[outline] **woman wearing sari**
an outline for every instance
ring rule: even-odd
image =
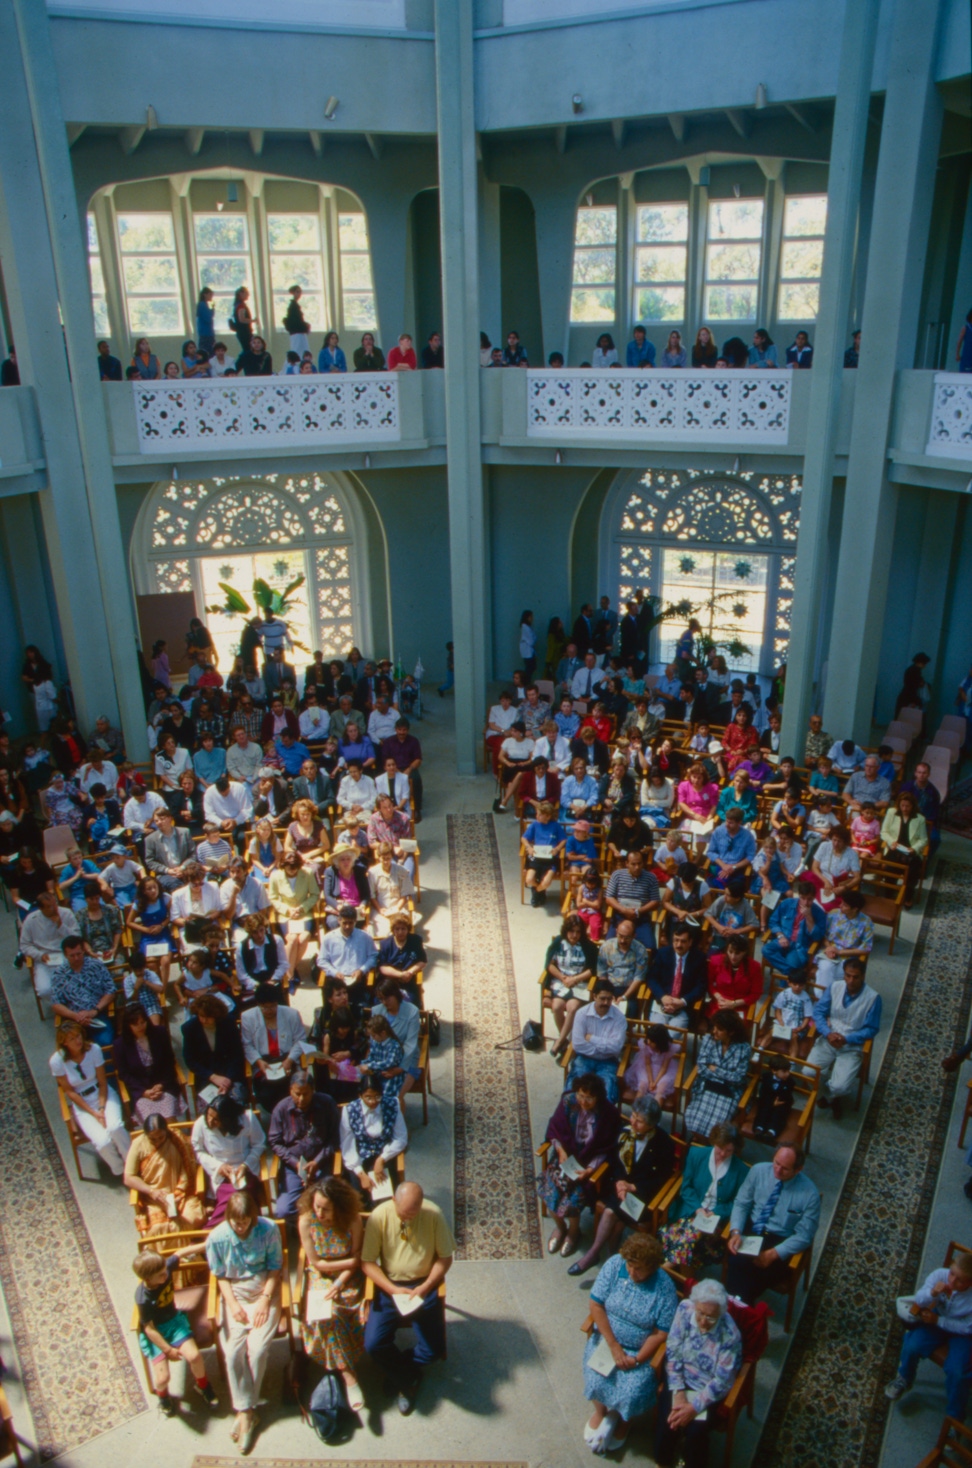
[[[144,1130],[133,1138],[125,1163],[124,1185],[140,1195],[135,1217],[140,1234],[151,1234],[204,1227],[206,1217],[205,1204],[195,1191],[197,1163],[191,1144],[179,1133],[170,1129],[166,1117],[154,1111],[145,1118]]]

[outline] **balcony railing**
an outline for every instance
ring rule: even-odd
[[[168,449],[210,450],[218,448],[343,444],[380,440],[397,441],[401,438],[397,374],[376,374],[243,378],[223,380],[136,382],[132,383],[140,452],[153,455]]]
[[[712,444],[745,442],[768,445],[786,445],[789,433],[792,374],[786,371],[665,371],[630,369],[529,370],[527,437],[559,439],[607,435],[646,440]]]
[[[955,458],[972,457],[972,375],[955,373],[937,373],[935,377],[928,440],[925,453],[932,456]]]

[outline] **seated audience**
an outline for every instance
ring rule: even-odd
[[[143,1121],[143,1130],[132,1138],[125,1163],[123,1179],[125,1187],[139,1194],[134,1220],[141,1235],[163,1233],[180,1229],[197,1229],[204,1226],[206,1219],[205,1203],[196,1193],[197,1160],[189,1142],[181,1133],[169,1127],[167,1117],[158,1111],[149,1111]]]
[[[661,1106],[653,1096],[641,1095],[633,1101],[628,1125],[624,1127],[611,1154],[602,1198],[594,1205],[597,1224],[591,1247],[582,1257],[568,1268],[569,1276],[580,1276],[597,1262],[604,1248],[608,1248],[633,1224],[642,1233],[645,1229],[636,1216],[636,1203],[646,1208],[675,1170],[676,1162],[675,1147],[669,1134],[660,1126]]]
[[[655,1452],[658,1464],[664,1468],[675,1462],[680,1442],[686,1468],[705,1468],[714,1408],[728,1396],[742,1363],[742,1344],[739,1330],[728,1312],[726,1290],[717,1280],[703,1279],[694,1286],[688,1299],[678,1303],[666,1343],[665,1384],[660,1394],[656,1414]]]
[[[150,1024],[141,1004],[127,1004],[122,1015],[120,1032],[113,1046],[115,1072],[127,1090],[133,1117],[139,1124],[144,1124],[148,1114],[157,1113],[170,1120],[186,1114],[187,1107],[167,1026]]]
[[[339,1149],[339,1119],[337,1107],[331,1097],[314,1090],[313,1076],[297,1067],[290,1075],[289,1093],[276,1104],[271,1115],[268,1136],[270,1149],[279,1158],[278,1191],[274,1212],[276,1218],[289,1218],[296,1215],[300,1196],[310,1184],[332,1172],[334,1159]]]
[[[326,1295],[334,1303],[328,1319],[300,1323],[304,1352],[327,1372],[340,1372],[349,1411],[358,1413],[365,1403],[354,1371],[364,1354],[364,1332],[360,1314],[363,1294],[360,1263],[364,1229],[358,1193],[343,1178],[318,1176],[301,1194],[297,1206],[298,1233],[308,1269],[327,1288]],[[354,370],[381,370],[370,366]]]
[[[585,1207],[593,1206],[597,1192],[591,1181],[592,1174],[607,1160],[617,1140],[621,1124],[620,1113],[608,1098],[604,1082],[598,1074],[584,1071],[571,1080],[571,1088],[563,1095],[547,1127],[546,1140],[550,1145],[546,1165],[538,1180],[538,1193],[546,1210],[554,1218],[554,1228],[546,1246],[550,1254],[558,1252],[565,1258],[576,1252],[579,1240],[580,1216]],[[568,1159],[573,1159],[574,1167],[567,1167]]]
[[[57,1048],[49,1063],[51,1072],[69,1105],[72,1117],[84,1138],[91,1143],[115,1176],[123,1175],[130,1139],[125,1127],[118,1095],[108,1083],[104,1056],[101,1046],[89,1039],[83,1024],[68,1016],[57,1031]]]
[[[245,1058],[251,1067],[253,1092],[256,1102],[267,1114],[271,1114],[276,1104],[286,1096],[290,1087],[290,1077],[300,1062],[305,1034],[303,1022],[296,1010],[280,1004],[276,986],[262,983],[257,986],[254,1006],[246,1010],[241,1017],[241,1036]]]
[[[737,1195],[732,1208],[727,1289],[750,1305],[767,1289],[780,1289],[789,1277],[790,1258],[811,1246],[819,1225],[820,1196],[816,1187],[803,1173],[804,1155],[798,1147],[786,1144],[777,1147],[772,1162],[757,1163],[752,1166]],[[761,1241],[758,1253],[740,1253],[744,1235]]]
[[[817,1037],[808,1059],[820,1069],[821,1092],[817,1101],[818,1107],[830,1111],[836,1121],[841,1119],[844,1098],[852,1091],[863,1062],[863,1045],[877,1035],[881,1023],[882,1003],[880,995],[865,982],[865,966],[859,958],[853,957],[843,961],[843,978],[836,978],[815,1005],[814,1014]]]

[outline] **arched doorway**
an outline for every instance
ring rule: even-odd
[[[353,492],[335,474],[269,475],[163,482],[155,486],[140,510],[132,542],[133,583],[139,593],[193,592],[197,614],[204,617],[220,652],[221,666],[229,666],[240,637],[240,620],[205,610],[226,600],[219,583],[229,582],[249,600],[253,582],[258,576],[280,591],[301,574],[306,578],[293,619],[295,637],[311,649],[321,648],[325,656],[344,656],[352,643],[370,646],[365,538]]]
[[[734,671],[768,674],[787,657],[802,479],[796,475],[650,469],[621,476],[605,500],[600,535],[602,584],[614,589],[621,607],[638,589],[660,598],[666,606],[692,602],[705,632],[723,645],[735,641],[748,649],[729,657]],[[669,661],[681,626],[668,621],[656,630],[652,660]]]

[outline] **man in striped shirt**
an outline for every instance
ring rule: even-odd
[[[609,936],[613,936],[618,924],[625,919],[633,923],[636,939],[647,948],[653,950],[656,945],[652,916],[658,906],[660,898],[658,882],[653,873],[645,869],[643,852],[631,851],[627,854],[625,866],[612,873],[606,891],[607,905],[611,912]]]

